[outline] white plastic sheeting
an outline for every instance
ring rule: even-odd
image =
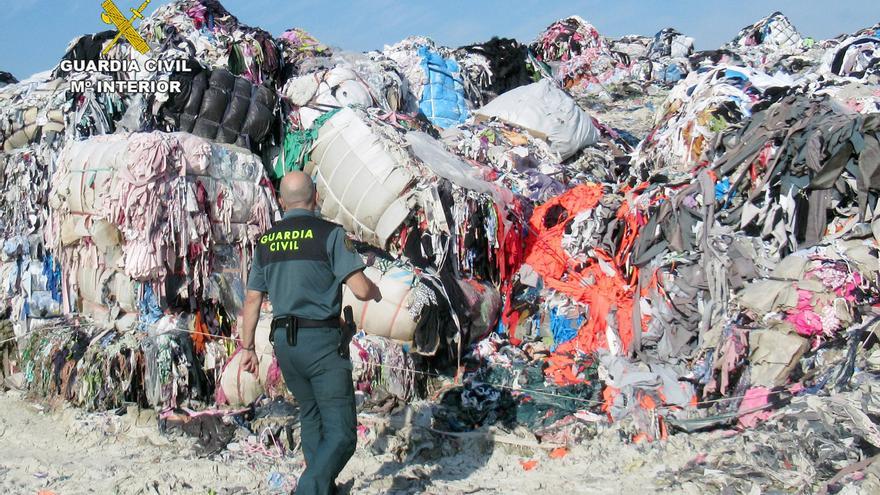
[[[422,131],[407,132],[406,139],[414,155],[421,160],[424,165],[437,175],[463,188],[482,193],[492,194],[499,203],[506,204],[512,202],[513,196],[509,189],[504,189],[483,179],[475,168],[451,153],[437,140]]]
[[[572,98],[549,80],[545,79],[540,82],[514,89],[500,96],[475,112],[476,118],[486,120],[495,118],[523,128],[538,137],[547,140],[554,152],[558,153],[563,160],[572,156],[585,147],[595,144],[600,136],[590,117],[578,106]]]

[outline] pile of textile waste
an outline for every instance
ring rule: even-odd
[[[667,473],[671,490],[686,481],[724,490],[713,473],[730,464],[765,491],[816,487],[876,453],[880,314],[880,74],[877,69],[878,26],[822,42],[803,37],[781,13],[762,19],[719,50],[694,51],[694,40],[669,27],[651,36],[603,37],[591,23],[575,15],[553,23],[529,45],[497,38],[452,49],[418,35],[364,54],[329,48],[299,28],[277,36],[244,25],[214,0],[180,0],[161,6],[139,26],[152,51],[146,56],[119,42],[106,58],[180,60],[188,69],[148,74],[47,71],[0,87],[0,137],[4,192],[0,197],[0,302],[0,383],[51,401],[68,401],[94,412],[136,406],[159,410],[162,430],[198,437],[200,454],[233,453],[233,429],[247,424],[260,443],[295,450],[297,417],[269,342],[271,307],[265,304],[257,329],[258,374],[241,370],[240,316],[255,240],[280,217],[274,188],[285,173],[300,169],[315,178],[321,216],[344,227],[384,295],[381,303],[360,301],[344,288],[342,304],[352,306],[358,331],[350,346],[359,408],[385,415],[433,396],[431,429],[452,434],[476,430],[527,431],[542,443],[568,445],[586,441],[613,426],[630,443],[662,440],[683,432],[738,431],[756,445],[697,461],[688,472]],[[138,95],[70,90],[70,82],[167,78],[181,83],[180,93]],[[98,60],[113,32],[73,39],[63,59]],[[803,447],[798,453],[770,449],[779,439]]]

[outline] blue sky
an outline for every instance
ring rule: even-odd
[[[403,0],[227,0],[221,2],[243,22],[278,34],[288,27],[302,27],[327,44],[353,50],[367,50],[397,41],[411,34],[425,34],[448,46],[458,46],[500,35],[530,41],[553,20],[576,13],[591,22],[605,35],[652,34],[664,27],[672,26],[696,39],[698,49],[716,48],[733,37],[739,29],[776,10],[784,11],[803,34],[819,38],[828,38],[880,23],[880,0],[802,0],[780,1],[741,0],[734,1],[706,0],[589,1],[585,0],[447,0],[443,1]],[[107,29],[99,17],[101,0],[0,0],[0,70],[9,71],[21,79],[35,72],[51,68],[63,54],[69,41],[78,35]],[[141,0],[115,0],[123,12],[139,4]],[[148,12],[165,2],[153,0]]]

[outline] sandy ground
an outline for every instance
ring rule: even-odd
[[[57,494],[197,494],[282,493],[273,489],[272,479],[291,481],[303,469],[299,454],[276,459],[257,453],[228,452],[215,459],[198,458],[192,451],[193,439],[160,435],[152,411],[118,416],[111,414],[88,414],[67,406],[50,412],[38,404],[25,401],[17,391],[0,395],[0,494],[36,494],[43,490]],[[700,453],[700,445],[713,440],[710,436],[674,436],[667,442],[636,446],[622,443],[618,432],[608,431],[560,459],[550,459],[548,451],[478,439],[441,437],[416,426],[379,434],[373,442],[363,442],[338,481],[346,492],[359,494],[406,493],[451,494],[490,493],[559,493],[560,488],[572,494],[701,492],[695,487],[678,487],[671,491],[657,482],[659,473],[679,468]],[[520,461],[537,460],[535,468],[526,472]],[[377,428],[366,418],[375,433]]]

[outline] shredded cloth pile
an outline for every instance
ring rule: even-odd
[[[434,398],[432,429],[451,432],[498,428],[531,432],[539,442],[574,444],[594,438],[611,425],[631,443],[663,440],[680,433],[737,429],[752,445],[659,477],[674,492],[687,483],[714,491],[818,489],[849,465],[876,452],[880,314],[880,25],[824,41],[803,36],[780,12],[761,19],[718,50],[695,51],[693,39],[674,29],[613,39],[577,15],[554,22],[530,44],[499,38],[452,48],[418,35],[364,54],[329,48],[299,27],[277,35],[242,24],[216,0],[176,0],[160,7],[138,27],[157,59],[183,61],[189,72],[69,74],[57,67],[21,81],[0,73],[0,165],[4,189],[0,199],[0,383],[52,401],[69,401],[90,411],[114,410],[133,403],[163,411],[164,428],[199,436],[207,453],[222,450],[231,438],[215,407],[267,408],[289,398],[269,340],[271,306],[263,306],[256,339],[260,370],[253,375],[241,369],[240,318],[255,240],[281,216],[274,189],[285,173],[301,169],[317,183],[320,215],[344,227],[384,300],[363,302],[343,288],[343,305],[353,307],[358,333],[350,345],[359,407],[387,415],[409,401]],[[136,95],[67,90],[83,80],[167,79],[181,83],[181,93]],[[112,31],[73,39],[62,60],[97,60]],[[126,43],[117,43],[106,55],[112,59],[144,59]],[[751,482],[731,486],[720,470],[734,470]],[[779,442],[797,444],[799,452],[776,451]]]

